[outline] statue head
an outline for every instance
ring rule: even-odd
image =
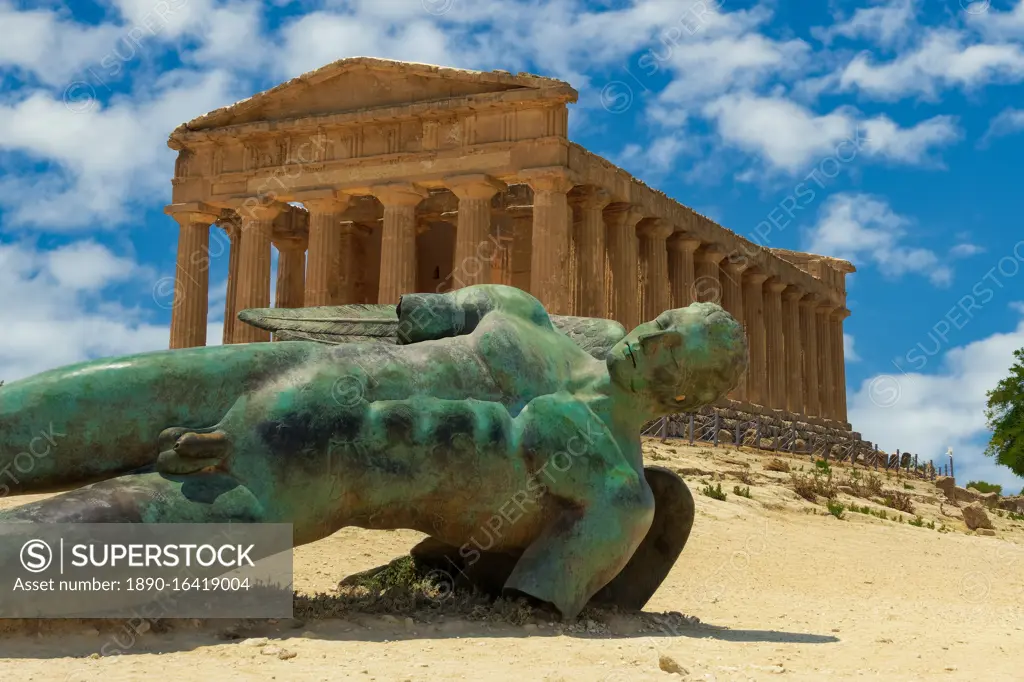
[[[612,381],[642,399],[656,415],[689,411],[713,402],[726,394],[738,384],[747,364],[747,346],[744,330],[736,320],[718,305],[711,303],[695,303],[685,308],[666,311],[650,322],[642,324],[628,334],[609,351],[606,361]]]

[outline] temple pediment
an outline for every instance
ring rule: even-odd
[[[483,72],[372,58],[356,57],[337,61],[232,105],[208,113],[180,126],[174,133],[183,133],[260,122],[268,122],[357,112],[388,107],[398,107],[491,94],[498,95],[515,91],[533,91],[534,96],[546,95],[555,100],[576,101],[576,91],[563,81],[526,74],[515,75],[501,71]]]

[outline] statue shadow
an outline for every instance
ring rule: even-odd
[[[266,639],[269,644],[300,651],[305,641],[382,643],[423,640],[480,639],[516,639],[561,637],[615,641],[690,639],[709,639],[740,644],[769,643],[801,645],[839,643],[836,636],[774,630],[737,629],[701,623],[693,625],[662,622],[651,630],[649,625],[663,615],[646,612],[628,612],[616,614],[625,623],[588,632],[578,621],[575,629],[563,624],[518,625],[513,623],[471,620],[455,615],[424,621],[407,621],[415,614],[398,611],[393,614],[361,613],[310,621],[242,620],[211,620],[199,622],[182,619],[157,621],[142,634],[127,620],[0,620],[0,659],[90,658],[95,656],[167,654],[185,652],[216,645],[245,646],[247,640]],[[258,647],[253,646],[253,656],[259,656]],[[638,628],[640,622],[647,623],[647,629]]]

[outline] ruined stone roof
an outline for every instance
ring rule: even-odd
[[[782,257],[789,257],[790,259],[811,260],[820,259],[833,268],[847,274],[856,272],[856,267],[849,261],[832,257],[806,252],[800,252],[791,250],[775,248],[770,248],[769,251]]]
[[[420,92],[421,97],[412,101],[430,101],[481,94],[493,94],[511,90],[545,90],[574,103],[579,95],[567,82],[523,72],[515,74],[500,69],[488,72],[369,57],[352,57],[338,60],[235,103],[209,112],[177,127],[171,134],[172,138],[178,134],[248,122],[256,111],[283,100],[300,98],[314,87],[335,79],[334,90],[345,90],[345,75],[372,72],[385,82],[394,84],[398,87],[415,79],[422,84],[425,80],[436,81],[433,91]],[[361,102],[363,109],[374,108],[374,102]],[[380,106],[392,106],[397,102],[383,101]]]

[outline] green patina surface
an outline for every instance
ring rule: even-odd
[[[655,501],[644,477],[639,427],[654,417],[691,410],[715,400],[735,386],[746,365],[746,349],[742,327],[718,306],[703,303],[667,312],[627,334],[614,322],[593,320],[582,337],[560,332],[534,297],[511,287],[485,284],[448,293],[406,295],[393,318],[399,324],[391,339],[372,318],[383,305],[355,319],[336,308],[279,313],[286,321],[269,323],[285,337],[318,339],[164,351],[89,362],[53,370],[0,387],[0,471],[7,472],[2,483],[14,494],[90,485],[0,514],[0,520],[39,522],[72,521],[190,522],[194,521],[292,522],[297,544],[314,541],[347,526],[415,529],[459,550],[466,560],[483,552],[507,552],[518,557],[505,588],[552,604],[564,615],[574,615],[625,566],[651,527]],[[359,338],[357,343],[323,343],[323,333]]]

